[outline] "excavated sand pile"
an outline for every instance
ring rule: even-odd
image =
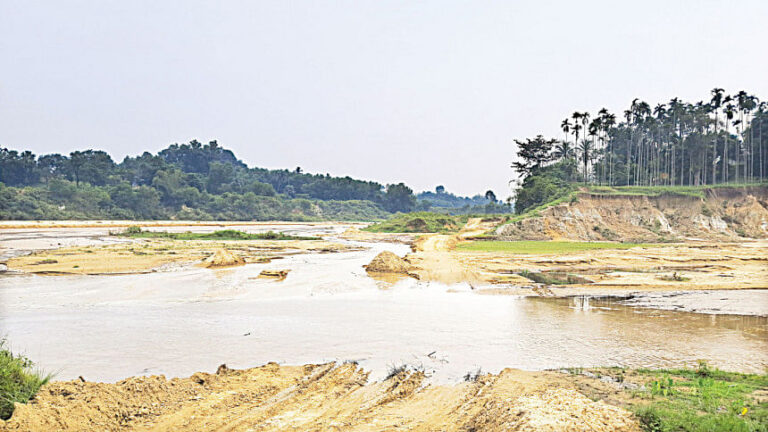
[[[0,431],[201,431],[222,430],[231,431],[424,430],[459,431],[593,431],[640,432],[639,428],[629,412],[600,401],[594,402],[577,391],[560,374],[506,370],[497,375],[484,375],[475,382],[463,382],[452,385],[427,385],[423,373],[402,373],[382,382],[369,382],[367,373],[353,364],[329,364],[298,366],[282,366],[272,363],[261,367],[243,370],[232,370],[222,366],[216,374],[197,373],[188,378],[166,380],[163,376],[133,377],[113,384],[82,382],[54,382],[46,385],[30,403],[18,406],[10,420],[0,423]]]
[[[389,273],[408,274],[410,266],[407,262],[392,252],[384,251],[380,253],[365,267],[367,272],[380,273]]]
[[[218,249],[214,254],[208,257],[203,260],[203,266],[210,268],[234,266],[245,264],[245,260],[241,257],[225,249]]]

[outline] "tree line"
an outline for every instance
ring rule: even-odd
[[[535,204],[548,195],[548,190],[565,189],[575,182],[613,186],[637,185],[642,186],[665,186],[704,185],[765,182],[768,175],[768,104],[744,90],[728,95],[722,88],[714,88],[708,99],[696,102],[686,102],[677,98],[653,106],[638,99],[633,100],[620,119],[604,108],[593,114],[577,111],[562,121],[560,127],[564,134],[562,139],[538,137],[516,141],[518,159],[511,165],[520,176],[521,185],[516,194],[518,212]]]
[[[300,168],[292,170],[272,170],[248,167],[231,152],[212,141],[204,145],[195,140],[187,144],[174,144],[155,154],[147,152],[116,163],[107,152],[99,150],[74,151],[68,155],[52,154],[37,156],[30,152],[0,148],[0,185],[3,201],[0,205],[0,218],[83,218],[94,217],[155,218],[174,217],[196,219],[284,219],[297,220],[322,218],[364,219],[381,218],[392,212],[414,210],[417,203],[412,190],[403,183],[383,185],[379,183],[329,175],[307,174]]]
[[[408,186],[402,183],[384,185],[376,182],[318,174],[305,174],[300,167],[290,170],[272,170],[256,167],[250,168],[236,157],[232,151],[222,147],[215,141],[204,144],[194,140],[186,144],[173,144],[155,154],[147,152],[137,156],[129,156],[117,164],[107,152],[99,150],[74,151],[68,155],[56,154],[36,155],[31,152],[0,148],[0,219],[86,219],[90,218],[224,220],[317,220],[321,219],[358,220],[382,219],[395,212],[445,210],[429,200],[419,200]],[[507,208],[496,204],[494,195],[492,203],[487,200],[447,211],[462,213],[498,212]]]
[[[608,185],[708,185],[723,183],[748,183],[765,181],[768,170],[768,105],[744,90],[730,95],[720,88],[714,88],[709,99],[692,103],[673,98],[667,103],[660,103],[652,107],[646,102],[635,99],[619,118],[604,108],[594,114],[576,111],[559,124],[564,134],[563,139],[544,139],[540,137],[523,141],[517,141],[520,159],[512,165],[523,177],[530,173],[530,167],[568,159],[577,161],[581,182]]]

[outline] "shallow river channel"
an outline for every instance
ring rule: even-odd
[[[639,295],[630,300],[582,297],[559,299],[478,294],[463,284],[451,287],[408,279],[390,285],[368,278],[362,266],[384,249],[403,255],[410,250],[406,245],[381,243],[361,244],[365,251],[295,255],[268,263],[216,270],[187,266],[155,273],[118,276],[47,276],[0,274],[0,336],[6,336],[14,351],[24,352],[44,370],[56,373],[56,379],[70,379],[82,376],[89,380],[112,381],[139,374],[189,375],[197,371],[213,371],[222,363],[237,369],[271,362],[298,364],[353,360],[372,372],[372,379],[382,378],[389,365],[406,363],[424,368],[438,381],[457,381],[470,370],[496,372],[506,367],[534,370],[582,366],[674,367],[695,364],[698,358],[730,370],[762,372],[768,364],[768,290],[692,293],[673,296]],[[79,228],[75,229],[0,231],[0,241],[5,257],[36,248],[109,242],[105,228]],[[709,299],[737,305],[750,304],[750,315],[681,312],[668,309],[670,302],[689,306]],[[251,232],[272,229],[295,233],[331,236],[346,229],[340,225],[241,226]],[[291,269],[288,279],[278,282],[254,278],[264,269]]]

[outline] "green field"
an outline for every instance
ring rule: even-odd
[[[660,246],[656,244],[632,243],[596,242],[545,241],[475,241],[468,243],[463,243],[458,245],[456,249],[466,251],[497,252],[505,252],[517,254],[550,254],[574,252],[603,249],[628,249],[636,247],[649,247]]]
[[[130,227],[124,231],[115,234],[115,235],[134,238],[157,238],[177,240],[276,240],[316,240],[320,238],[316,237],[305,237],[288,235],[271,231],[264,233],[251,234],[236,230],[221,230],[208,233],[178,232],[180,233],[149,231],[143,230],[139,227]]]

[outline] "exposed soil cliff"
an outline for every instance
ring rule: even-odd
[[[504,239],[517,240],[545,240],[556,239],[590,241],[596,240],[644,241],[649,242],[691,239],[722,240],[737,240],[741,238],[768,238],[768,187],[706,188],[702,197],[669,194],[660,196],[630,196],[602,195],[584,192],[576,200],[548,208],[542,211],[540,216],[529,218],[499,227],[495,233]]]

